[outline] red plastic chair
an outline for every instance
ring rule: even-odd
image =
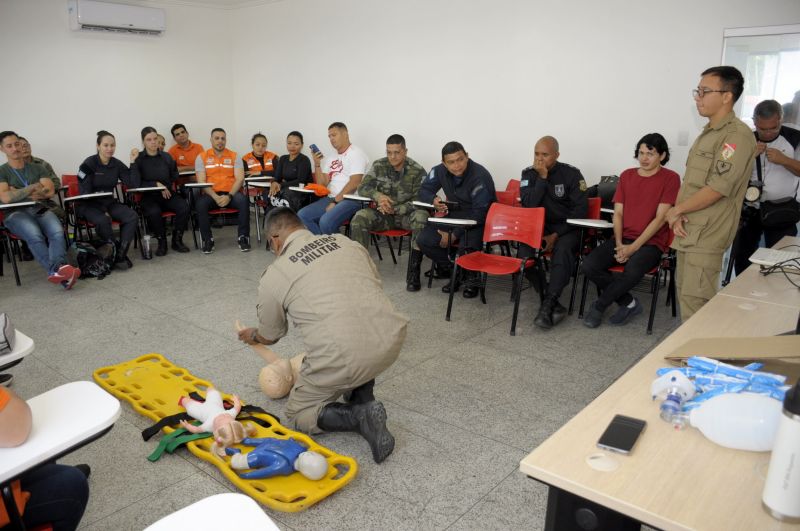
[[[409,253],[411,250],[411,230],[405,229],[388,229],[390,230],[378,231],[370,231],[371,238],[375,246],[379,258],[382,262],[382,255],[380,249],[380,237],[384,236],[386,239],[392,259],[395,265],[398,263],[393,249],[391,238],[399,238],[398,251],[397,255],[401,257],[403,242],[403,238],[408,237],[409,239]]]
[[[82,229],[86,229],[87,239],[92,239],[92,230],[96,225],[78,217],[77,210],[75,202],[68,202],[65,210],[67,213],[67,226],[72,225],[73,229],[73,234],[72,238],[68,238],[68,243],[71,241],[79,242],[79,235],[81,235]],[[70,174],[62,174],[62,185],[67,187],[65,195],[66,198],[72,197],[80,195],[78,180],[78,176]],[[112,220],[112,227],[119,227],[119,222]]]
[[[490,208],[485,222],[483,238],[484,243],[500,241],[514,241],[526,244],[534,249],[540,249],[544,228],[545,208],[522,208],[493,203]],[[485,285],[486,275],[517,275],[514,279],[514,307],[510,334],[514,337],[518,313],[522,282],[526,268],[535,267],[539,275],[544,275],[539,257],[525,259],[491,254],[481,251],[476,251],[456,258],[451,283],[457,276],[459,267],[468,271],[481,273],[481,300],[485,304]],[[446,319],[449,322],[455,290],[450,290]]]
[[[515,197],[519,197],[521,188],[521,181],[517,179],[510,179],[507,184],[505,192],[513,192],[516,194]]]
[[[569,316],[573,313],[575,299],[577,291],[577,281],[580,270],[580,267],[583,257],[587,255],[596,247],[598,238],[598,230],[594,229],[583,229],[582,227],[580,245],[578,255],[572,275],[572,285],[568,312]],[[602,202],[599,197],[588,198],[587,219],[600,219]]]
[[[663,276],[668,289],[666,305],[671,306],[671,314],[674,319],[677,315],[675,273],[676,256],[674,250],[668,249],[662,256],[658,264],[645,274],[645,277],[649,277],[649,291],[652,295],[648,321],[646,331],[647,335],[651,335],[662,276]],[[584,275],[579,313],[579,318],[583,318],[585,303],[588,287],[588,278]],[[624,270],[624,265],[615,265],[608,269],[613,273],[622,273]],[[675,234],[670,230],[668,247],[671,244]]]

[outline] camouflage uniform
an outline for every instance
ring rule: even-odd
[[[374,209],[362,209],[353,216],[350,225],[352,238],[368,249],[370,240],[370,231],[379,231],[400,228],[412,230],[412,243],[416,238],[417,234],[425,225],[427,214],[418,222],[414,216],[416,211],[412,203],[416,199],[422,181],[427,173],[422,166],[410,158],[406,158],[404,166],[400,171],[396,171],[389,162],[387,157],[375,161],[364,176],[358,190],[359,195],[371,198],[377,201],[381,195],[386,195],[394,202],[395,215],[385,215]]]

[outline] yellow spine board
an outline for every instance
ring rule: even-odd
[[[325,456],[329,464],[328,474],[319,481],[310,480],[296,472],[288,476],[279,476],[263,479],[241,479],[229,465],[229,457],[219,458],[211,452],[212,437],[189,442],[186,446],[194,455],[218,467],[225,477],[245,493],[260,503],[280,511],[297,512],[306,509],[345,486],[355,477],[358,467],[355,459],[337,454],[319,445],[307,435],[287,429],[278,423],[273,416],[253,412],[252,416],[265,420],[271,425],[267,428],[251,422],[256,429],[255,437],[292,438]],[[185,411],[179,404],[180,398],[194,391],[204,395],[206,390],[214,385],[210,382],[196,377],[187,370],[176,366],[159,354],[151,353],[123,363],[97,369],[93,374],[95,381],[113,395],[130,403],[137,412],[155,421]],[[236,445],[243,452],[249,451],[251,447]],[[163,430],[166,434],[175,431],[173,427],[167,427]],[[223,397],[230,401],[232,396],[220,391]]]

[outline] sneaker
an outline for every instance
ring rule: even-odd
[[[211,239],[203,242],[202,248],[202,252],[205,254],[210,254],[213,252],[214,246],[214,242],[213,238]]]
[[[591,328],[597,328],[601,324],[603,315],[603,311],[598,308],[596,300],[590,306],[588,313],[584,316],[583,321],[584,326]]]
[[[70,278],[61,282],[61,284],[65,290],[70,290],[74,285],[80,277],[82,271],[78,268],[74,267],[72,269],[72,274]]]
[[[0,386],[6,387],[10,387],[11,384],[13,380],[13,375],[11,374],[0,374]]]
[[[634,307],[630,308],[627,306],[620,306],[614,314],[609,318],[609,322],[613,325],[620,326],[625,324],[634,316],[642,313],[643,309],[639,300],[634,297]]]
[[[250,239],[249,241],[249,236],[245,236],[243,235],[238,237],[238,244],[241,252],[247,252],[251,250]]]
[[[60,284],[71,279],[74,271],[76,268],[68,264],[65,264],[60,266],[58,270],[52,273],[48,277],[48,279],[51,283]]]

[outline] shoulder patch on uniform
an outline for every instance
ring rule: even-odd
[[[579,182],[579,188],[581,192],[586,192],[587,190],[587,184],[585,180],[584,179],[580,179]]]
[[[724,143],[722,150],[721,155],[724,160],[730,159],[734,154],[736,150],[736,144]]]
[[[435,177],[435,169],[430,169],[432,170],[428,173],[427,178],[429,180],[433,180]]]
[[[520,188],[523,188],[528,186],[529,182],[527,179],[524,179],[520,181]]]
[[[721,160],[717,160],[715,167],[718,174],[722,175],[728,172],[733,168],[733,164],[729,162]]]
[[[86,173],[82,171],[78,171],[77,175],[79,179],[83,180],[86,176]]]

